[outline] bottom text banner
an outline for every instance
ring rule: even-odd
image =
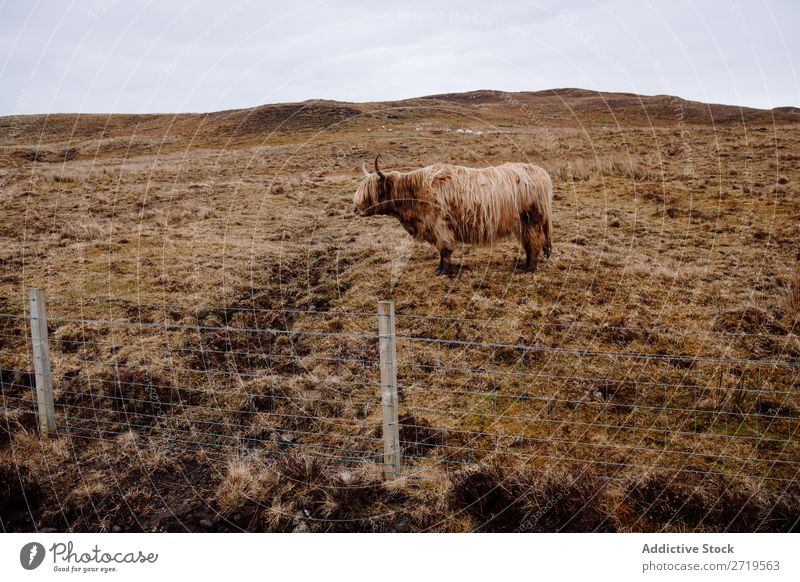
[[[197,581],[256,575],[265,580],[328,580],[333,579],[403,581],[413,578],[455,580],[546,580],[564,576],[585,576],[592,580],[698,579],[721,580],[800,580],[797,538],[789,534],[53,534],[1,534],[0,539],[0,577],[5,580],[94,579],[123,581],[174,576]]]

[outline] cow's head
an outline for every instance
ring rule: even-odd
[[[388,176],[381,171],[378,165],[378,159],[380,154],[378,154],[374,161],[375,171],[374,175],[368,172],[365,163],[362,167],[364,178],[358,187],[353,199],[354,204],[353,213],[359,216],[369,216],[379,214],[387,214],[390,210],[390,205],[387,203],[391,200],[392,176]]]

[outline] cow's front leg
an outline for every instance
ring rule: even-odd
[[[446,249],[440,249],[440,258],[439,265],[436,271],[436,276],[445,276],[450,275],[452,269],[452,265],[450,262],[450,257],[452,254],[452,250]]]

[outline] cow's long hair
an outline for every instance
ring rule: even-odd
[[[436,164],[406,173],[379,171],[376,158],[376,172],[365,176],[354,196],[354,213],[361,215],[386,214],[397,217],[409,233],[417,239],[426,241],[441,249],[453,249],[459,244],[487,245],[511,237],[515,237],[524,245],[525,235],[536,238],[535,242],[548,256],[552,243],[552,182],[545,170],[533,164],[513,163],[479,169],[446,164]]]

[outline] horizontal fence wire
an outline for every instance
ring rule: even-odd
[[[559,443],[606,449],[622,449],[634,451],[655,452],[666,454],[693,456],[705,456],[704,454],[692,451],[670,450],[662,448],[651,448],[634,445],[588,442],[550,437],[529,437],[512,434],[472,431],[449,428],[439,428],[440,431],[466,435],[477,438],[482,437],[497,439],[505,438],[517,441],[528,441],[542,444]],[[470,447],[460,447],[453,445],[439,445],[434,443],[424,444],[433,448],[459,448],[463,450],[470,450],[488,452],[496,452],[492,449],[477,449]],[[720,458],[726,458],[735,460],[748,461],[753,460],[752,458],[729,455],[720,455]],[[407,424],[401,423],[404,427],[425,430],[431,428],[424,425]],[[800,459],[794,461],[790,460],[775,460],[775,462],[800,465]],[[785,442],[787,441],[775,439],[775,442]],[[708,435],[712,436],[726,436],[724,435]]]
[[[203,456],[216,457],[223,461],[229,459],[231,454],[228,449],[235,451],[239,456],[244,458],[251,457],[255,459],[278,458],[286,453],[279,451],[242,447],[224,447],[220,450],[216,449],[210,450],[199,447],[181,448],[168,443],[152,443],[149,445],[156,449],[191,454],[201,453]],[[102,443],[108,443],[108,439],[104,437],[98,437],[82,434],[73,434],[71,438]],[[406,470],[423,471],[436,470],[430,466],[414,464],[404,464],[399,467]],[[337,462],[363,464],[364,460],[360,458],[349,458],[338,456],[329,458]],[[613,475],[603,475],[598,478],[604,481],[625,483],[627,479]],[[767,491],[760,491],[759,494],[767,497],[779,499],[783,495]],[[373,465],[380,466],[385,465],[378,457],[368,462]],[[124,437],[128,436],[132,433],[128,432],[114,432],[115,436]],[[107,434],[112,431],[102,431]]]
[[[113,386],[132,386],[157,389],[175,390],[179,393],[191,392],[216,396],[225,394],[255,398],[267,396],[272,399],[338,404],[340,400],[328,400],[315,397],[306,398],[240,391],[236,392],[205,390],[191,387],[112,379],[94,379],[95,383],[103,383]],[[446,391],[451,394],[477,396],[488,399],[500,398],[524,402],[535,401],[553,404],[568,404],[603,407],[613,405],[608,401],[592,401],[551,397],[535,397],[507,394],[451,390],[444,388],[427,388],[415,390],[419,392],[428,392],[432,390]],[[661,406],[651,406],[633,403],[623,405],[632,409],[684,412],[712,415],[720,415],[789,420],[800,422],[800,417],[766,413],[754,413],[738,411],[727,411]],[[129,397],[119,397],[103,396],[105,398],[157,404],[164,402],[153,400],[139,400]],[[336,386],[379,386],[379,383],[361,383],[337,382]],[[87,395],[87,393],[60,389],[59,395]],[[22,388],[33,388],[26,385],[8,383],[4,385]],[[231,412],[247,413],[247,411],[227,410]],[[188,404],[181,404],[188,407],[201,408]],[[400,386],[407,393],[411,389]],[[285,380],[291,377],[283,376]],[[91,379],[86,380],[91,384]]]
[[[621,352],[597,350],[582,350],[535,345],[515,344],[481,341],[423,337],[398,335],[396,340],[459,346],[500,349],[511,349],[523,351],[538,351],[587,357],[592,356],[605,357],[655,359],[659,360],[707,362],[775,366],[800,367],[800,362],[777,360],[764,360],[695,355],[677,355],[636,352]],[[197,325],[180,324],[163,322],[140,322],[109,319],[79,319],[59,317],[48,317],[48,322],[68,323],[114,327],[151,328],[158,328],[170,331],[219,331],[229,333],[254,333],[343,338],[350,337],[372,339],[377,338],[377,333],[335,332],[309,330],[285,329],[270,327],[248,327]],[[26,319],[29,317],[11,314],[0,314],[4,316],[20,319]],[[750,336],[763,337],[774,336],[774,334],[745,334]],[[614,329],[644,329],[619,327]],[[328,313],[335,314],[335,312],[311,312],[315,313]],[[701,335],[710,332],[698,331]]]
[[[407,336],[397,335],[396,340],[402,341],[465,347],[503,349],[569,355],[581,357],[604,357],[686,362],[699,362],[800,368],[800,362],[780,360],[763,360],[713,356],[691,355],[677,355],[637,352],[627,352],[596,350],[587,349],[583,350],[536,345],[515,344],[483,341]],[[126,327],[142,329],[161,329],[169,331],[218,331],[228,333],[251,333],[281,335],[342,338],[378,339],[378,333],[337,332],[306,330],[292,330],[269,327],[246,327],[193,325],[153,322],[136,322],[117,320],[97,320],[48,317],[48,322],[115,327]]]
[[[112,387],[129,385],[150,388],[163,388],[173,389],[179,393],[196,393],[208,395],[213,397],[226,395],[241,396],[249,398],[261,398],[265,397],[270,399],[283,400],[290,402],[311,402],[327,404],[341,404],[339,400],[324,399],[316,397],[291,397],[286,395],[243,392],[232,393],[218,390],[214,391],[197,388],[169,386],[122,381],[113,381],[108,381]],[[138,400],[129,396],[115,397],[97,394],[100,397],[135,402],[151,402],[155,404],[165,402],[158,400]],[[59,395],[72,395],[91,396],[92,392],[83,392],[60,390]],[[180,406],[192,408],[208,408],[180,402]],[[224,410],[246,414],[247,410],[223,409]],[[220,410],[218,407],[212,410]]]
[[[617,405],[607,400],[597,401],[592,401],[576,399],[567,399],[551,397],[527,397],[489,393],[482,393],[467,391],[449,390],[445,388],[434,389],[432,390],[446,391],[451,394],[477,396],[489,399],[500,398],[519,401],[531,401],[531,400],[553,404],[563,404],[600,407],[613,406],[625,406],[625,408],[655,411],[695,413],[699,414],[736,416],[748,418],[780,419],[800,422],[800,417],[776,414],[762,413],[754,413],[738,411],[731,411],[709,410],[697,408],[684,408],[664,406],[651,406],[633,403],[621,405]],[[420,392],[425,392],[431,389],[421,389]]]
[[[577,376],[557,374],[550,374],[542,372],[523,372],[487,369],[483,368],[468,368],[447,365],[443,366],[418,364],[410,364],[409,368],[441,372],[460,372],[472,375],[510,376],[526,378],[564,380],[585,383],[597,383],[607,381],[619,384],[628,384],[640,386],[671,388],[682,388],[696,390],[706,390],[715,387],[709,384],[693,384],[669,382],[658,382],[600,376]],[[796,393],[788,391],[768,391],[773,395],[792,395]],[[743,388],[736,388],[742,392],[763,393],[766,391]],[[474,391],[467,394],[476,394]]]
[[[329,417],[307,415],[294,415],[264,411],[254,411],[188,404],[179,400],[175,402],[171,401],[138,399],[128,396],[112,396],[94,393],[60,390],[59,396],[71,395],[123,402],[137,403],[218,412],[228,412],[243,415],[257,415],[337,422]],[[786,439],[776,439],[760,436],[735,435],[700,433],[668,428],[663,429],[633,425],[607,424],[574,420],[569,423],[578,426],[588,426],[609,429],[652,432],[665,434],[736,440],[754,440],[760,442],[786,442]],[[311,402],[339,404],[338,400],[329,400],[312,397],[306,398],[239,392],[236,396],[257,397],[266,397],[293,402]],[[459,430],[439,427],[438,430],[481,436],[514,437],[524,440],[535,440],[531,437],[507,434]],[[506,419],[553,424],[561,421],[539,417],[505,415]],[[407,407],[408,411],[433,412],[443,414],[463,414],[458,410]],[[187,422],[206,422],[216,424],[226,424],[232,427],[246,429],[245,425],[230,424],[225,421],[206,421],[189,418],[175,418]],[[222,395],[227,393],[206,391],[194,388],[172,387],[181,392],[197,392],[214,395]],[[754,416],[750,414],[734,412],[728,413],[720,411],[700,411],[709,415]],[[79,404],[59,403],[60,408],[92,408]],[[773,415],[762,415],[769,419],[789,419],[796,422],[800,422],[797,417],[784,417]],[[163,419],[163,416],[153,415],[130,411],[130,416],[142,416]],[[422,425],[400,423],[409,428],[430,429]],[[591,402],[582,402],[582,405],[602,407],[605,403]],[[148,387],[159,387],[142,383],[121,382],[119,383]],[[4,385],[27,389],[33,388],[26,385],[8,383]],[[494,418],[494,414],[470,412],[468,414]],[[540,440],[550,442],[575,442],[549,438]],[[671,410],[684,412],[692,410],[676,408]],[[363,404],[369,404],[372,400],[364,400]]]
[[[622,468],[655,469],[663,469],[663,466],[632,463],[628,461],[610,461],[563,455],[555,455],[544,453],[536,453],[537,458],[555,461],[567,461]],[[288,448],[296,448],[314,450],[341,451],[355,455],[350,459],[383,456],[383,451],[370,451],[363,449],[349,449],[323,445],[288,442],[283,444]],[[219,448],[237,449],[237,446],[211,442],[160,436],[155,434],[156,438],[166,439],[172,442]],[[726,476],[724,472],[709,470],[702,470],[683,467],[675,467],[668,470],[682,473]],[[82,425],[58,424],[59,428],[71,430],[87,430],[101,433],[126,434],[125,432],[88,428]],[[209,436],[221,436],[234,440],[247,442],[253,444],[264,443],[263,439],[225,435],[213,435]],[[795,482],[797,478],[759,476],[760,480],[791,483]],[[534,455],[528,453],[512,452],[503,454],[529,461]],[[471,463],[446,459],[436,459],[440,463],[463,466]],[[422,460],[422,456],[402,455],[405,460]],[[210,433],[187,431],[180,432],[205,436]],[[459,447],[473,452],[480,452],[482,449],[470,447]],[[146,425],[130,424],[134,428],[150,428]],[[668,453],[669,451],[658,450],[659,453]],[[114,424],[106,421],[100,423]],[[486,449],[489,453],[495,451]],[[168,429],[171,433],[175,429]]]
[[[76,301],[68,299],[51,297],[47,299],[50,304],[60,304],[80,308],[88,306],[120,307],[130,309],[158,309],[163,311],[176,312],[194,311],[195,313],[210,314],[249,312],[260,313],[303,314],[321,316],[350,317],[375,317],[375,312],[356,311],[320,310],[293,308],[268,308],[252,306],[226,306],[222,307],[208,306],[198,306],[193,309],[179,308],[170,304],[143,303],[120,300],[86,300]]]
[[[131,423],[127,423],[128,427],[186,433],[193,435],[209,436],[253,443],[273,443],[262,439],[238,435],[230,435],[185,429],[178,429]],[[629,447],[631,451],[648,451],[671,455],[702,456],[701,454],[688,451],[672,451],[665,449],[649,449],[645,447]],[[442,445],[433,444],[431,448],[461,450],[472,452],[496,452],[492,449],[482,449],[474,446]],[[115,426],[120,423],[101,419],[82,417],[68,417],[67,422],[82,421],[113,425]],[[588,443],[569,441],[572,445],[581,446],[599,447],[604,449],[625,448],[618,445],[608,444]],[[585,459],[561,455],[557,456],[537,453],[537,457],[555,460],[592,461]],[[103,429],[89,429],[84,425],[63,424],[59,427],[80,430],[95,430],[103,432],[114,432]],[[609,465],[627,465],[651,468],[656,467],[639,465],[626,462],[622,463],[603,461],[593,461],[600,464]],[[317,444],[306,444],[290,442],[280,444],[310,448],[318,448]],[[720,457],[738,461],[750,461],[754,459],[721,454]],[[800,461],[770,459],[774,463],[800,465]],[[526,439],[526,437],[487,433],[481,433],[480,436],[488,436],[494,438],[505,436]],[[531,458],[531,454],[515,452],[505,454],[526,459]],[[175,439],[179,442],[198,444],[206,444],[206,441],[195,441],[183,439]],[[304,434],[324,435],[327,433],[295,431]],[[410,455],[402,455],[409,459],[418,459],[422,457]],[[352,449],[347,452],[368,452],[360,449]],[[365,437],[369,440],[380,441],[379,437]],[[792,479],[769,478],[769,480],[784,481]],[[322,445],[321,449],[332,449]],[[226,446],[217,443],[214,446]],[[420,425],[418,428],[429,428]],[[369,452],[374,455],[381,453]],[[699,472],[695,470],[687,472]]]
[[[147,430],[168,430],[172,432],[179,432],[225,439],[238,440],[242,439],[261,443],[272,442],[260,438],[241,435],[224,434],[191,429],[183,429],[172,427],[155,426],[151,424],[132,423],[126,420],[124,424],[129,427],[139,428]],[[75,416],[65,412],[64,416],[65,422],[72,423],[78,421],[114,425],[122,424],[120,421],[110,420],[91,417]],[[347,434],[329,433],[318,431],[304,431],[295,429],[291,431],[293,435],[299,434],[348,438]],[[220,421],[205,421],[197,419],[185,420],[190,424],[197,423],[204,424],[221,425],[227,428],[248,428],[241,425],[227,423]],[[139,418],[149,418],[164,419],[161,416],[134,412],[123,412],[124,415]],[[359,436],[354,438],[381,442],[380,437]],[[79,408],[98,411],[92,407],[82,406],[76,406]],[[173,419],[177,422],[182,419]],[[284,443],[291,444],[289,440]]]
[[[754,440],[760,442],[790,442],[791,439],[770,439],[760,436],[711,434],[677,430],[670,428],[643,427],[634,425],[607,424],[603,423],[574,420],[568,420],[569,425],[608,429],[614,429],[618,431],[641,431],[667,435],[693,436],[705,438],[729,438],[735,440]],[[462,411],[438,408],[416,407],[411,410],[447,415],[464,415],[491,418],[498,417],[492,413],[469,412],[465,413]],[[560,419],[552,419],[536,416],[502,415],[505,420],[525,421],[529,423],[556,424],[563,425],[564,421]]]
[[[294,442],[285,442],[283,446],[305,449],[340,451],[357,455],[360,457],[379,456],[383,455],[382,451],[353,450],[323,445],[312,445]],[[164,438],[172,442],[202,446],[211,446],[221,448],[236,448],[235,446],[205,441],[176,438],[171,434],[167,437],[154,436],[157,438]],[[66,423],[57,425],[60,429],[93,431],[103,433],[109,432],[115,434],[125,434],[127,433],[116,431],[108,431],[105,429],[94,429],[81,425],[73,425]],[[263,443],[264,441],[260,439],[243,436],[239,437],[227,435],[219,435],[199,432],[183,431],[191,434],[202,435],[217,436],[255,443]],[[145,425],[130,424],[129,427],[136,428],[151,428]],[[103,423],[116,424],[105,421],[97,421],[93,419],[77,419],[80,420],[90,420]],[[172,433],[176,429],[167,429]],[[154,435],[147,435],[152,439]]]
[[[344,362],[366,366],[377,365],[377,361],[364,358],[343,358],[308,355],[290,354],[276,354],[247,352],[235,350],[227,350],[204,348],[192,348],[182,347],[180,348],[166,348],[165,352],[171,356],[178,356],[186,354],[194,354],[209,355],[214,354],[230,356],[246,356],[250,358],[272,360],[289,359],[302,361],[309,360],[324,362]],[[84,348],[88,346],[101,347],[97,340],[84,340],[49,338],[51,343],[59,345],[65,345],[71,348],[78,346]]]
[[[779,367],[800,368],[800,362],[773,360],[740,359],[736,358],[692,355],[681,355],[659,354],[639,352],[620,352],[596,350],[580,350],[564,348],[518,344],[510,344],[480,341],[460,340],[406,336],[397,336],[397,340],[421,343],[499,349],[508,349],[556,354],[572,355],[580,357],[604,357],[686,362],[686,361],[767,366]]]
[[[287,454],[285,451],[239,446],[222,446],[209,449],[201,446],[205,443],[188,447],[177,447],[168,442],[164,443],[147,443],[154,448],[189,454],[201,454],[205,456],[211,456],[218,457],[222,460],[229,460],[233,452],[239,457],[268,458],[279,458]],[[366,460],[362,457],[354,456],[349,457],[338,455],[334,456],[314,455],[319,459],[351,464],[362,465],[366,462],[372,465],[380,466],[384,465],[378,453],[373,453],[374,458]],[[109,442],[108,438],[76,433],[70,433],[71,438],[107,444]],[[433,470],[433,468],[419,465],[401,465],[401,469],[416,470]],[[97,431],[106,434],[112,434],[118,437],[128,437],[132,432],[108,431]],[[70,429],[66,425],[61,429]]]
[[[542,322],[521,320],[517,322],[524,327],[538,327],[552,329],[586,329],[600,331],[635,331],[649,333],[657,333],[735,337],[786,337],[780,334],[765,332],[753,332],[692,328],[680,328],[655,325],[651,326],[630,326],[612,325],[606,322],[591,324],[579,322]],[[194,308],[195,313],[263,313],[298,314],[333,317],[375,317],[375,312],[358,311],[318,310],[294,308],[266,308],[254,306],[239,306],[211,307]],[[184,308],[178,309],[173,305],[133,302],[121,300],[85,300],[77,302],[63,299],[55,301],[81,307],[88,306],[122,307],[130,309],[156,309],[172,312],[188,311]],[[401,320],[463,322],[478,323],[488,325],[507,325],[509,320],[501,318],[483,318],[460,316],[421,315],[410,313],[397,312],[396,317]],[[797,333],[789,332],[789,336],[800,337]]]
[[[269,380],[270,376],[255,372],[244,372],[236,370],[227,370],[210,367],[204,368],[196,368],[168,365],[112,362],[107,362],[107,366],[111,369],[150,370],[160,370],[172,372],[181,372],[189,374],[207,375],[208,376],[215,375],[233,378],[237,378],[260,379]],[[379,386],[379,383],[375,381],[371,382],[342,381],[341,384],[350,384],[356,386]],[[88,364],[96,364],[96,360],[83,359],[77,358],[74,362]],[[284,376],[276,377],[289,381],[294,376]],[[315,379],[319,382],[324,383],[324,379]],[[153,385],[156,387],[167,387],[165,386]]]
[[[793,483],[800,474],[797,435],[800,424],[796,386],[800,361],[697,354],[652,353],[434,337],[417,333],[428,322],[503,325],[506,320],[397,313],[402,332],[394,335],[399,347],[401,468],[432,470],[439,465],[459,467],[497,457],[524,463],[572,463],[601,467],[609,480],[628,470],[755,478],[763,482]],[[94,443],[132,434],[154,446],[185,452],[276,456],[298,451],[329,460],[383,465],[378,368],[376,312],[250,307],[246,305],[189,309],[162,304],[94,300],[74,302],[56,299],[49,302],[69,309],[126,310],[127,318],[47,317],[51,356],[56,358],[54,381],[57,432]],[[721,337],[796,339],[796,335],[678,328],[517,320],[519,327],[592,331],[595,335],[612,331]],[[3,366],[0,359],[0,401],[6,410],[37,407],[32,370]],[[127,339],[100,333],[100,329],[118,330],[163,340],[150,347],[150,361],[126,361]],[[0,356],[31,340],[25,333],[27,315],[0,313],[0,318],[18,323],[0,330]],[[275,337],[334,340],[321,348],[306,341],[301,352],[284,353],[273,344]],[[357,329],[313,329],[314,318],[348,319]],[[500,352],[519,352],[520,358],[507,356],[489,367],[467,363],[476,353],[487,360]],[[174,321],[130,320],[140,310],[164,310]],[[287,317],[285,327],[256,325],[261,315],[304,317],[302,322]],[[637,401],[617,400],[617,386],[634,388]],[[427,356],[435,350],[445,363],[415,361],[416,349]],[[520,364],[516,361],[529,352],[541,353],[550,359]],[[561,391],[587,388],[599,391],[596,399]],[[725,394],[723,399],[699,408],[699,396]],[[485,391],[474,387],[478,377],[500,382]],[[353,339],[376,343],[355,344],[343,351],[343,342]],[[64,325],[75,326],[65,338],[58,335]],[[690,370],[696,364],[709,364],[709,369]],[[720,443],[711,451],[703,442]],[[258,392],[249,383],[258,381]]]
[[[674,328],[659,326],[627,326],[611,325],[606,323],[590,324],[575,322],[535,322],[522,320],[517,322],[519,326],[549,329],[586,329],[598,332],[617,331],[631,331],[652,333],[663,333],[679,335],[703,335],[733,337],[775,337],[786,338],[784,335],[772,333],[760,333],[737,331],[714,330],[695,328]],[[427,321],[470,322],[491,325],[507,325],[510,321],[503,319],[485,319],[465,317],[423,316],[411,314],[397,313],[396,318]],[[790,333],[789,336],[798,337],[797,333]]]
[[[245,327],[198,325],[152,322],[136,322],[110,319],[106,320],[77,319],[53,317],[48,317],[48,322],[115,327],[120,327],[144,329],[163,329],[169,331],[219,331],[229,333],[252,333],[290,335],[311,336],[342,338],[364,338],[373,339],[378,337],[377,333],[334,332],[307,330],[292,330],[269,327]]]
[[[118,416],[151,418],[166,422],[183,422],[189,424],[197,423],[215,425],[223,425],[229,428],[235,428],[243,430],[252,430],[253,426],[239,424],[225,420],[205,420],[201,418],[179,417],[169,418],[162,415],[145,413],[136,410],[118,409],[114,411]],[[240,411],[232,410],[235,412],[255,416],[325,421],[346,426],[352,426],[356,423],[345,424],[345,421],[333,421],[326,417],[310,415],[288,414],[264,411]],[[79,418],[69,413],[73,409],[83,409],[98,412],[107,412],[104,410],[96,407],[78,404],[71,404],[67,405],[59,405],[66,417]],[[285,432],[297,434],[332,436],[347,438],[349,434],[329,433],[317,431],[310,432],[297,429]],[[225,412],[231,409],[214,408],[190,405],[180,405],[181,408],[207,410],[217,412]],[[157,401],[146,401],[128,398],[104,397],[123,402],[131,402],[159,404],[165,404]],[[364,436],[368,440],[372,440],[377,437]],[[89,420],[84,417],[79,420]]]

